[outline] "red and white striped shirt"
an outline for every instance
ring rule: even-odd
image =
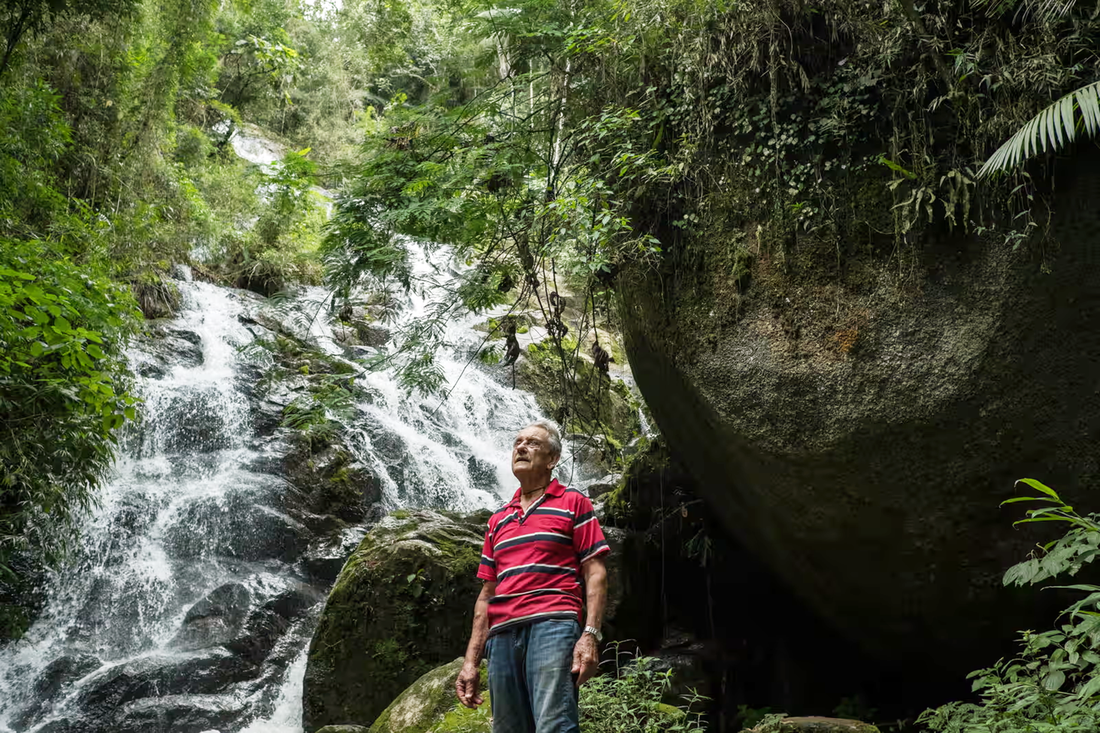
[[[496,595],[488,602],[489,635],[514,626],[552,618],[576,618],[580,623],[583,603],[580,569],[581,564],[611,551],[587,496],[554,480],[524,514],[520,502],[521,492],[517,490],[512,500],[494,513],[489,519],[478,577],[486,581],[497,581]]]

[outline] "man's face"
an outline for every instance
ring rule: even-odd
[[[552,456],[548,433],[541,427],[528,427],[518,433],[514,442],[512,454],[512,466],[513,474],[520,480],[529,477],[550,476],[552,470],[558,462],[560,456]]]

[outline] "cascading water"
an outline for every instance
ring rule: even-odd
[[[331,577],[314,572],[316,558],[328,552],[337,565],[367,529],[345,529],[338,544],[293,516],[290,487],[282,472],[286,429],[274,429],[259,405],[257,378],[270,363],[247,346],[258,336],[272,336],[252,317],[266,312],[271,323],[272,308],[252,294],[189,281],[179,283],[184,305],[178,318],[156,326],[158,336],[144,340],[130,354],[144,404],[143,423],[123,436],[121,456],[96,508],[83,523],[79,552],[50,578],[45,609],[24,638],[0,651],[0,733],[201,733],[205,732],[294,733],[301,731],[301,700],[306,648]],[[387,371],[359,374],[365,397],[345,429],[345,442],[381,486],[383,507],[430,507],[466,510],[496,504],[512,491],[508,457],[513,431],[540,416],[532,396],[498,383],[471,359],[484,335],[472,330],[473,317],[449,323],[438,361],[453,389],[446,398],[409,395]],[[448,256],[413,248],[417,274],[424,287],[406,302],[402,319],[423,318],[427,304],[449,288]],[[327,317],[314,317],[324,292],[309,288],[291,307],[304,317],[284,320],[287,330],[307,321],[302,336],[339,359],[356,356],[335,342]],[[565,467],[562,479],[592,479]]]

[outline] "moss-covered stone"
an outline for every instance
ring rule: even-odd
[[[346,563],[328,599],[311,644],[305,679],[304,724],[307,733],[329,724],[366,724],[374,721],[399,693],[428,671],[463,652],[468,639],[474,603],[480,587],[476,574],[483,539],[484,513],[466,518],[427,511],[412,511],[383,519],[364,539]]]
[[[785,718],[774,723],[762,724],[752,729],[747,729],[741,733],[880,733],[876,726],[855,720],[810,716]]]
[[[533,393],[540,407],[554,419],[564,424],[570,432],[591,435],[602,435],[609,439],[609,448],[618,450],[640,432],[636,401],[625,384],[602,373],[588,360],[574,355],[571,349],[567,349],[564,362],[549,338],[542,342],[529,345],[524,356],[516,365],[517,385]],[[563,375],[568,372],[570,379],[564,380]]]
[[[362,521],[381,496],[381,485],[377,478],[356,460],[343,444],[339,434],[334,429],[326,433],[301,431],[292,435],[290,448],[283,460],[284,473],[295,490],[293,498],[311,513],[332,516],[350,522]]]
[[[490,733],[491,727],[487,666],[483,663],[481,667],[481,691],[485,702],[476,709],[469,709],[460,704],[455,695],[454,684],[463,664],[463,658],[459,657],[453,661],[424,674],[398,697],[378,718],[370,729],[370,733]]]
[[[368,733],[369,729],[365,727],[356,725],[334,725],[330,726],[326,726],[318,731],[317,733]]]

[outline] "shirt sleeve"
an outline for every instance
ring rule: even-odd
[[[579,496],[576,505],[573,532],[573,545],[579,564],[608,553],[610,549],[598,520],[595,515],[591,501],[586,496]]]
[[[487,527],[481,558],[477,573],[477,577],[485,581],[496,582],[497,578],[493,548],[491,541],[493,526],[490,519],[490,523]]]

